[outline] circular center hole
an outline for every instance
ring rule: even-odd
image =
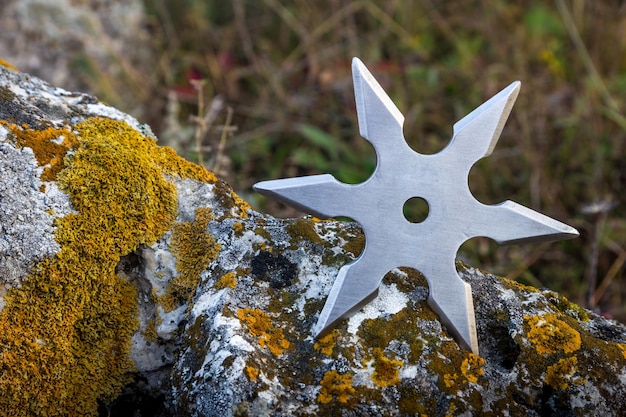
[[[413,197],[408,199],[403,206],[403,212],[404,216],[409,222],[414,223],[420,223],[424,221],[428,216],[429,211],[429,207],[427,201],[422,198],[418,197]]]

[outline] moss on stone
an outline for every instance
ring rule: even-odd
[[[520,283],[516,281],[506,278],[500,278],[501,282],[504,288],[512,290],[517,292],[532,293],[539,293],[540,291],[536,288],[531,286],[527,286]]]
[[[551,291],[544,291],[544,295],[559,311],[576,319],[580,321],[585,322],[589,321],[590,319],[589,311],[575,304],[570,302],[567,298],[555,292]]]
[[[293,249],[297,248],[298,244],[303,241],[312,243],[313,244],[321,244],[322,240],[314,228],[316,223],[311,217],[300,218],[291,220],[289,224],[286,225],[285,229],[289,234],[291,238],[290,243]]]
[[[363,340],[363,345],[373,349],[377,348],[386,349],[393,340],[407,343],[410,348],[408,358],[411,363],[416,363],[422,354],[423,346],[423,336],[419,324],[420,318],[431,320],[436,319],[435,315],[425,302],[420,302],[416,304],[409,302],[409,306],[395,314],[391,315],[387,318],[382,317],[374,319],[365,319],[357,332],[358,336]],[[417,315],[413,310],[417,310]]]
[[[151,244],[170,228],[175,218],[177,205],[175,188],[162,177],[163,169],[155,156],[161,152],[152,139],[146,138],[124,122],[100,118],[91,118],[75,126],[77,145],[68,140],[65,150],[75,146],[75,152],[62,163],[55,154],[58,184],[69,196],[76,213],[57,219],[55,236],[62,249],[55,257],[43,260],[19,288],[10,289],[5,298],[6,305],[0,314],[0,393],[0,409],[11,410],[16,415],[50,415],[62,410],[67,415],[96,415],[98,401],[108,401],[117,396],[123,386],[131,380],[135,367],[129,356],[132,335],[137,329],[137,293],[133,285],[115,274],[115,268],[121,257],[135,250],[141,244]],[[24,127],[24,133],[31,135],[24,139],[23,146],[33,147],[40,159],[44,157],[45,142],[49,142],[61,132],[48,131],[39,135]]]
[[[363,250],[365,246],[365,235],[362,233],[358,235],[347,240],[347,242],[343,245],[343,249],[351,254],[355,257],[359,256]]]
[[[219,203],[219,205],[227,210],[236,210],[236,214],[241,218],[244,219],[248,217],[248,211],[252,209],[247,202],[242,199],[223,181],[215,181],[215,187],[214,194]],[[226,217],[230,216],[228,213]]]

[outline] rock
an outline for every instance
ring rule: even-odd
[[[170,148],[158,147],[149,127],[93,98],[55,88],[33,77],[0,67],[0,244],[3,288],[0,324],[0,407],[11,415],[272,416],[338,415],[433,416],[458,415],[620,415],[626,396],[626,327],[576,306],[554,292],[527,287],[459,263],[458,271],[473,289],[481,357],[460,349],[427,305],[428,285],[417,271],[396,268],[386,275],[377,298],[323,339],[315,341],[310,333],[340,267],[357,257],[363,246],[363,236],[356,224],[306,218],[281,220],[254,211],[211,172],[178,157]]]

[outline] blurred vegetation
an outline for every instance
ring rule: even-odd
[[[140,98],[146,104],[142,115],[163,141],[188,158],[215,168],[238,192],[258,208],[280,215],[294,215],[290,210],[259,199],[250,190],[254,181],[327,172],[351,184],[366,179],[376,164],[372,148],[358,133],[350,69],[351,57],[358,56],[365,62],[405,116],[405,135],[413,148],[422,153],[435,153],[448,143],[454,123],[515,79],[522,80],[522,90],[494,153],[474,166],[469,180],[476,198],[488,204],[511,199],[579,228],[580,239],[558,243],[501,247],[487,240],[475,239],[464,245],[458,257],[469,263],[532,285],[558,290],[574,301],[626,322],[625,300],[626,222],[626,2],[614,0],[598,1],[571,0],[541,1],[467,0],[463,1],[285,0],[145,0],[152,51],[156,58],[137,90],[153,92]],[[589,283],[594,290],[589,298]]]

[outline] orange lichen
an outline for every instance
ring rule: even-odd
[[[231,193],[233,198],[236,204],[240,211],[240,216],[243,218],[248,218],[248,211],[251,210],[251,206],[244,200],[239,197],[236,193],[232,192]]]
[[[173,224],[172,232],[171,250],[176,259],[176,267],[179,275],[172,279],[169,283],[165,293],[158,297],[158,303],[167,311],[171,311],[185,303],[189,303],[193,297],[202,273],[212,261],[216,259],[221,249],[221,245],[216,240],[207,230],[208,223],[214,218],[210,208],[200,208],[196,209],[194,222],[184,222]]]
[[[556,314],[546,314],[543,316],[534,316],[524,315],[525,323],[528,329],[527,334],[527,338],[539,354],[550,354],[562,351],[565,353],[572,353],[578,350],[581,345],[581,338],[580,333],[571,327],[565,322],[557,318]]]
[[[478,383],[479,377],[484,374],[484,367],[485,363],[483,358],[470,352],[460,351],[457,348],[450,351],[448,346],[444,346],[441,350],[433,359],[431,363],[431,370],[440,376],[440,386],[442,390],[450,393],[457,392],[461,386],[466,386],[471,383]]]
[[[236,272],[230,272],[225,274],[216,282],[215,287],[216,289],[231,288],[235,288],[237,283],[237,276]]]
[[[400,382],[399,375],[399,370],[403,365],[402,361],[385,357],[382,350],[377,348],[374,352],[375,359],[373,364],[374,370],[372,377],[373,382],[379,387],[384,387],[396,384]]]
[[[75,126],[78,142],[75,152],[65,159],[65,167],[57,175],[59,187],[68,195],[76,212],[56,220],[55,236],[62,249],[57,255],[40,263],[20,287],[8,291],[0,318],[0,409],[9,410],[15,415],[33,416],[57,414],[61,410],[64,415],[97,415],[98,401],[108,401],[117,396],[124,385],[132,380],[134,365],[129,356],[132,335],[137,329],[137,292],[132,284],[114,273],[121,257],[134,251],[141,244],[151,244],[168,230],[174,221],[177,207],[176,190],[162,175],[162,169],[155,161],[154,154],[160,152],[154,141],[145,137],[124,122],[93,117]],[[51,130],[47,138],[58,137]]]
[[[465,378],[469,382],[473,383],[477,383],[479,376],[483,375],[484,371],[484,365],[485,363],[483,358],[472,353],[469,353],[467,358],[462,361],[461,368],[461,373]]]
[[[235,222],[232,227],[234,232],[235,232],[235,235],[239,237],[242,236],[243,232],[244,232],[245,228],[242,222]]]
[[[10,63],[5,60],[0,58],[0,65],[10,69],[14,71],[19,72],[19,69]]]
[[[567,389],[569,387],[571,378],[577,369],[577,358],[574,356],[561,359],[556,363],[548,367],[546,373],[545,381],[549,385],[556,389],[563,390]]]
[[[289,341],[285,339],[282,329],[277,328],[272,324],[271,319],[266,313],[258,309],[251,309],[245,308],[238,310],[237,315],[240,321],[245,323],[250,333],[257,338],[261,347],[267,347],[271,353],[277,356],[281,354],[290,347]]]
[[[26,126],[20,126],[2,121],[0,124],[4,125],[9,128],[11,132],[15,137],[15,143],[19,148],[27,147],[32,149],[39,164],[45,167],[41,175],[42,181],[51,181],[56,179],[56,175],[64,168],[64,158],[68,151],[75,149],[78,145],[78,140],[73,132],[67,129],[58,129],[50,127],[43,130],[37,130],[31,129]]]
[[[314,349],[321,351],[324,354],[328,356],[332,355],[333,349],[336,343],[338,333],[335,329],[325,336],[317,340],[314,344]]]
[[[247,366],[245,369],[249,379],[252,381],[256,381],[256,378],[257,380],[259,374],[259,370],[258,369],[251,366]]]
[[[180,156],[171,148],[165,146],[163,147],[159,147],[153,156],[154,160],[163,169],[164,173],[171,175],[176,175],[183,179],[187,178],[194,179],[207,183],[217,183],[217,178],[214,173],[209,171],[202,166],[191,163]]]
[[[355,389],[352,386],[352,380],[353,378],[351,374],[340,374],[335,370],[330,370],[324,374],[322,381],[320,382],[321,386],[320,392],[318,396],[317,401],[323,404],[328,404],[335,398],[340,402],[344,404],[347,403],[351,395],[355,393]]]

